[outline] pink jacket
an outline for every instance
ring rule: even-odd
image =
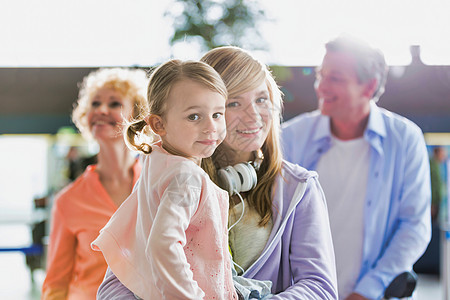
[[[132,193],[101,231],[100,235],[92,244],[92,249],[102,251],[107,263],[120,281],[138,296],[145,299],[238,299],[233,285],[228,247],[227,222],[228,210],[228,194],[215,185],[204,171],[192,161],[182,157],[168,154],[159,144],[154,144],[152,153],[144,157],[141,175]]]

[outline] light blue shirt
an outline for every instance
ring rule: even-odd
[[[431,195],[429,162],[425,142],[420,128],[409,120],[379,107],[372,101],[370,105],[370,116],[364,137],[370,145],[370,158],[367,190],[365,199],[363,253],[360,273],[354,291],[370,299],[380,299],[389,283],[400,273],[412,270],[412,266],[424,252],[431,238],[431,222],[430,211]],[[315,111],[297,116],[283,124],[282,139],[285,158],[308,169],[315,170],[320,158],[331,146],[330,118]]]

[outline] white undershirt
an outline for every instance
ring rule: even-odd
[[[353,290],[361,268],[364,228],[364,205],[366,193],[369,163],[369,143],[363,138],[343,141],[333,137],[331,147],[319,160],[317,170],[322,187],[326,196],[335,253],[338,283],[339,299],[345,299]]]

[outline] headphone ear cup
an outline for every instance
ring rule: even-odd
[[[233,167],[236,171],[238,173],[241,186],[240,188],[240,192],[245,192],[249,191],[255,187],[257,182],[257,176],[256,172],[254,168],[251,164],[247,162],[248,163],[240,163],[236,165]]]
[[[220,169],[218,172],[218,176],[219,186],[228,192],[230,196],[234,195],[236,192],[240,192],[241,190],[241,181],[237,172],[232,166],[228,166],[228,167]]]

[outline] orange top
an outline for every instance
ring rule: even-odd
[[[96,165],[86,167],[86,171],[75,181],[62,190],[55,198],[52,213],[51,227],[47,260],[47,274],[43,284],[42,299],[65,299],[76,300],[95,299],[98,287],[101,283],[107,268],[107,265],[101,253],[91,250],[90,244],[98,236],[99,232],[118,208],[112,200],[100,182],[98,173],[96,171]],[[133,167],[134,174],[133,183],[138,179],[141,169],[140,165],[137,161]]]

